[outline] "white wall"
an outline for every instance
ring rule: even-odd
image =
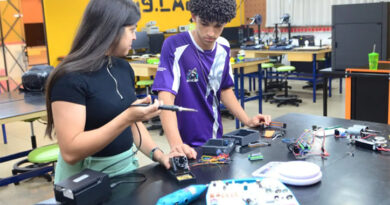
[[[331,5],[346,4],[368,3],[383,2],[390,2],[390,0],[267,0],[266,25],[268,27],[272,27],[276,23],[280,23],[280,17],[286,13],[290,14],[290,21],[293,26],[331,26]]]

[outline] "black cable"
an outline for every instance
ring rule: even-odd
[[[138,126],[136,122],[134,123],[137,129],[139,136],[140,140],[139,147],[138,146],[135,152],[134,152],[129,156],[125,157],[125,158],[118,161],[106,167],[99,171],[102,172],[111,167],[123,161],[132,157],[140,150],[142,143],[142,139],[140,131]]]
[[[111,184],[110,187],[113,189],[119,185],[125,183],[141,183],[146,181],[147,179],[145,175],[141,173],[125,173],[127,174],[118,175],[111,178],[112,179],[120,178],[124,177],[129,178],[135,178],[135,179],[139,178],[139,180],[122,180]]]

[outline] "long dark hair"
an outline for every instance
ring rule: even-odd
[[[68,73],[75,72],[92,72],[101,69],[107,59],[106,55],[114,50],[117,46],[124,31],[124,26],[135,25],[140,18],[140,12],[138,6],[131,0],[91,0],[88,5],[84,13],[83,18],[76,35],[69,53],[64,59],[51,73],[46,84],[46,96],[47,116],[48,120],[45,134],[49,136],[52,140],[52,134],[54,126],[52,109],[51,104],[51,88],[58,79]]]

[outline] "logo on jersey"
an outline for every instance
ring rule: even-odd
[[[188,70],[188,71],[186,75],[187,82],[198,82],[198,75],[197,68],[194,68],[191,70],[192,69]]]
[[[162,71],[168,70],[164,67],[159,67],[158,66],[157,71],[163,72]]]

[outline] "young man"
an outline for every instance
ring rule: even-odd
[[[196,158],[196,152],[192,147],[202,146],[209,138],[222,138],[223,131],[219,105],[221,101],[231,113],[247,126],[251,127],[258,126],[262,122],[269,124],[271,116],[258,114],[250,119],[240,105],[232,89],[234,85],[230,61],[230,48],[217,40],[220,36],[226,23],[230,22],[236,15],[236,0],[190,0],[189,5],[193,22],[197,23],[195,30],[175,35],[165,40],[161,53],[160,64],[154,81],[153,90],[158,92],[158,98],[168,105],[177,105],[197,109],[199,112],[180,112],[162,111],[160,116],[162,124],[172,151],[184,153],[190,158]]]

